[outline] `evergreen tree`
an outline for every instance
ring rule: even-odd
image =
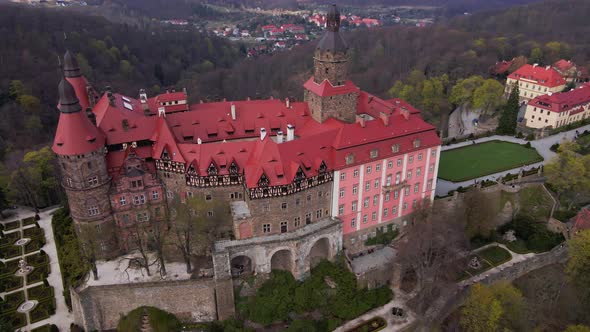
[[[503,111],[499,120],[499,124],[497,129],[497,133],[501,135],[513,135],[516,133],[517,119],[520,105],[519,104],[519,90],[518,85],[515,84],[511,92],[507,103]]]

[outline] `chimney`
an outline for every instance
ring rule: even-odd
[[[260,131],[260,137],[261,141],[265,139],[267,135],[266,130],[265,128],[261,128]]]
[[[283,133],[282,131],[278,131],[277,134],[277,143],[279,144],[283,143],[284,138]]]
[[[360,124],[361,127],[365,129],[366,123],[364,116],[360,115],[356,115],[356,119],[355,119],[356,121],[355,122]]]
[[[199,99],[199,104],[203,104],[204,103],[202,99],[200,101]]]
[[[552,96],[553,93],[552,92],[548,92],[548,96]]]
[[[251,99],[248,95],[247,100],[248,101],[252,100]]]
[[[293,125],[289,124],[287,126],[287,141],[291,141],[295,139],[294,134],[295,127]]]
[[[139,91],[140,103],[145,115],[149,115],[150,112],[149,107],[147,103],[147,95],[144,89],[140,89]]]
[[[290,108],[290,102],[289,98],[286,98],[285,102],[286,104],[286,108]]]
[[[226,98],[223,98],[222,101],[225,102],[227,101]]]
[[[198,138],[197,139],[197,144],[200,144],[198,145],[202,144],[202,141],[200,137]]]
[[[549,70],[551,67],[550,66],[546,66],[546,70]]]
[[[231,112],[231,116],[232,120],[236,121],[236,107],[234,103],[232,103],[230,108]]]
[[[409,112],[407,108],[403,107],[401,109],[401,115],[405,118],[403,119],[408,120],[409,118]]]
[[[380,112],[380,117],[386,127],[389,125],[389,115],[383,112]]]
[[[115,98],[111,91],[109,89],[107,92],[107,98],[109,99],[109,103],[111,106],[115,106]]]
[[[184,86],[182,90],[185,95],[187,94],[187,91],[186,86],[185,88]]]

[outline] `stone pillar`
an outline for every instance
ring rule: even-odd
[[[215,295],[216,299],[218,320],[224,320],[234,316],[235,314],[235,308],[233,284],[231,277],[229,254],[227,251],[216,253],[213,254],[213,258],[215,286]]]

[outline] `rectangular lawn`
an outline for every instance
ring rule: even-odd
[[[542,161],[543,159],[534,148],[528,148],[522,145],[503,141],[491,141],[444,151],[441,154],[441,158],[438,177],[442,179],[454,182],[460,182],[503,171],[531,164]]]

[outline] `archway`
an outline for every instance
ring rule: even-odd
[[[315,267],[318,263],[325,259],[330,259],[330,244],[328,238],[324,237],[315,242],[310,251],[308,258],[309,263],[311,268]]]
[[[231,261],[231,271],[232,277],[237,277],[245,275],[251,275],[253,272],[253,267],[252,260],[248,256],[242,255],[234,257]]]
[[[271,259],[271,270],[283,270],[287,271],[292,272],[292,255],[290,250],[286,249],[282,249],[274,253]]]

